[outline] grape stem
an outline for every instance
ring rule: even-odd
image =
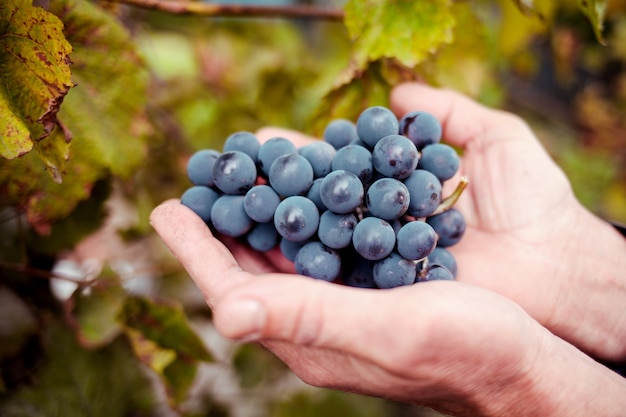
[[[261,17],[284,18],[301,18],[342,21],[343,17],[343,11],[338,8],[326,8],[310,6],[275,6],[223,4],[197,2],[162,0],[109,0],[113,3],[120,3],[146,9],[150,9],[172,14],[205,16],[210,17]]]
[[[469,178],[465,176],[462,176],[455,190],[447,197],[441,202],[437,208],[431,215],[435,215],[440,214],[450,209],[454,206],[461,195],[468,185],[469,183]]]

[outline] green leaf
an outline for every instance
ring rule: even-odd
[[[132,346],[135,354],[142,362],[147,364],[152,369],[161,375],[166,367],[170,365],[177,357],[175,350],[160,348],[158,344],[146,338],[139,331],[129,328],[126,331]]]
[[[64,33],[74,48],[72,56],[73,66],[73,76],[78,86],[68,96],[62,112],[63,119],[74,135],[75,141],[82,140],[88,141],[91,148],[92,157],[116,176],[129,177],[145,157],[147,150],[146,141],[150,128],[145,113],[149,75],[129,33],[115,17],[86,0],[58,0],[51,2],[50,11],[60,17],[65,26]]]
[[[32,6],[29,0],[4,0],[0,7],[0,81],[0,156],[11,159],[21,156],[36,148],[56,181],[60,181],[60,172],[68,155],[69,135],[49,137],[52,130],[59,125],[57,115],[65,96],[74,85],[71,78],[69,55],[73,49],[63,36],[63,24],[57,17],[41,8]]]
[[[180,354],[203,361],[213,361],[212,356],[202,341],[190,327],[186,316],[180,304],[173,302],[157,301],[137,296],[127,298],[120,317],[121,321],[127,326],[139,332],[147,339],[157,343],[160,347],[173,350]]]
[[[185,399],[192,384],[200,361],[210,362],[214,359],[202,341],[191,328],[181,307],[178,303],[170,303],[160,302],[137,296],[127,298],[119,319],[127,326],[127,333],[137,357],[157,373],[163,379],[171,404],[178,404]]]
[[[406,66],[413,67],[426,59],[432,54],[436,52],[441,45],[452,42],[455,20],[450,8],[453,2],[449,0],[417,1],[403,0],[349,0],[345,6],[345,24],[353,41],[354,57],[357,67],[361,69],[365,68],[368,62],[388,57],[396,59]]]
[[[606,44],[603,36],[604,22],[607,4],[607,0],[577,0],[578,5],[581,10],[588,18],[591,24],[597,39],[602,45]]]
[[[77,328],[77,336],[80,343],[84,346],[90,348],[96,348],[108,344],[122,332],[122,327],[117,319],[122,308],[127,294],[117,278],[109,270],[99,277],[96,283],[78,292],[70,299],[71,315]]]
[[[43,344],[45,356],[28,358],[37,365],[30,376],[36,383],[27,385],[0,398],[0,414],[4,417],[59,417],[101,417],[124,416],[149,417],[158,413],[151,382],[130,349],[124,339],[117,339],[112,343],[100,349],[92,350],[85,349],[77,343],[70,328],[57,322],[47,322],[44,327]]]
[[[365,108],[375,105],[387,106],[390,85],[381,74],[384,63],[377,61],[370,64],[366,71],[356,71],[347,75],[340,76],[341,82],[325,95],[312,118],[314,134],[320,136],[328,123],[337,118],[345,118],[356,122],[358,116]]]
[[[173,404],[179,404],[187,398],[190,389],[193,384],[199,364],[197,360],[182,356],[177,356],[175,360],[168,366],[164,369],[163,374],[170,399]]]

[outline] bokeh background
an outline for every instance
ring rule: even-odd
[[[386,105],[389,87],[400,80],[413,79],[462,91],[488,105],[513,111],[525,118],[568,177],[580,202],[602,218],[626,223],[626,1],[592,2],[607,7],[601,41],[575,1],[548,1],[532,10],[520,10],[520,2],[501,0],[439,2],[455,19],[449,38],[412,67],[391,58],[376,59],[342,85],[354,56],[355,43],[341,20],[294,18],[178,15],[120,3],[50,0],[35,3],[63,20],[65,37],[74,46],[72,72],[76,85],[65,98],[59,117],[74,135],[63,184],[51,182],[35,155],[0,162],[0,414],[4,416],[158,416],[305,417],[309,416],[412,417],[438,415],[432,411],[388,401],[307,386],[267,351],[257,345],[228,342],[215,333],[208,308],[190,279],[152,231],[148,221],[149,212],[162,200],[180,196],[189,185],[184,168],[191,153],[204,148],[220,149],[229,133],[271,125],[286,127],[319,136],[328,121],[338,116],[352,117],[367,105]],[[343,1],[305,0],[301,2],[269,1],[239,3],[289,6],[298,5],[342,9]],[[429,15],[416,17],[415,25],[430,28],[441,24]],[[5,90],[12,74],[2,73]]]

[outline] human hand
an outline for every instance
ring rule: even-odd
[[[280,272],[293,268],[278,254],[264,254],[251,251],[234,240],[222,237],[218,240],[202,220],[176,199],[163,203],[152,212],[151,222],[163,240],[196,282],[213,311],[216,328],[226,337],[249,341],[259,341],[280,358],[304,381],[314,385],[424,405],[459,416],[585,416],[592,415],[617,416],[626,406],[626,381],[547,331],[510,300],[488,290],[458,282],[429,282],[388,290],[350,288],[302,276]]]
[[[459,281],[491,289],[515,301],[550,330],[588,352],[604,359],[626,360],[626,278],[626,241],[610,226],[593,215],[578,202],[565,175],[551,159],[529,128],[521,119],[511,114],[486,108],[455,92],[435,89],[414,82],[395,87],[391,96],[391,107],[400,116],[411,110],[426,110],[442,121],[445,141],[464,150],[460,171],[470,179],[470,185],[457,203],[467,222],[467,230],[460,243],[451,248],[459,264]]]

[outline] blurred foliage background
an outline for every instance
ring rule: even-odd
[[[568,176],[582,204],[604,218],[626,223],[626,0],[603,2],[486,0],[417,2],[304,0],[248,1],[237,4],[305,7],[344,12],[345,18],[201,15],[194,13],[179,14],[142,7],[143,1],[40,0],[8,0],[0,9],[1,78],[0,104],[2,155],[0,159],[0,414],[4,416],[230,416],[234,417],[341,416],[429,416],[434,412],[391,402],[307,386],[260,346],[227,342],[214,331],[210,312],[194,285],[155,235],[148,222],[149,212],[162,200],[180,196],[189,185],[185,170],[187,158],[199,148],[220,148],[228,134],[274,124],[319,136],[327,122],[336,117],[354,118],[367,105],[386,105],[389,88],[402,80],[417,80],[461,91],[490,106],[511,110],[524,117]],[[42,50],[49,60],[58,52],[54,76],[35,59]],[[24,32],[32,43],[17,44],[10,34]],[[49,129],[37,117],[52,108]],[[39,77],[25,77],[26,66]],[[50,99],[50,84],[58,87]],[[171,1],[167,4],[204,5]]]

